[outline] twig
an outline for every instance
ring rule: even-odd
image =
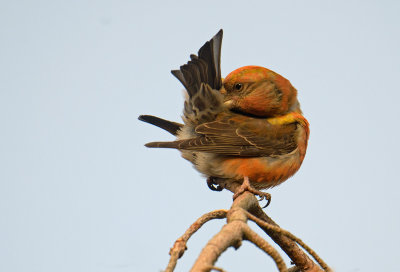
[[[223,269],[218,267],[213,266],[209,268],[211,272],[213,270],[221,272],[227,272],[227,271]]]
[[[287,271],[288,272],[301,272],[301,269],[296,266],[292,266],[294,267],[290,267]]]
[[[283,272],[287,271],[286,265],[283,259],[275,248],[274,248],[266,241],[256,233],[252,230],[250,228],[247,224],[243,229],[244,234],[246,239],[252,242],[253,243],[265,252],[270,256],[272,257],[277,266],[279,271]]]
[[[332,271],[326,263],[319,257],[317,253],[306,244],[299,238],[294,235],[288,231],[283,229],[278,226],[270,224],[258,218],[250,213],[246,211],[247,216],[250,220],[254,221],[257,225],[263,229],[265,228],[266,229],[280,233],[293,240],[294,241],[307,251],[318,263],[325,271]]]
[[[273,241],[278,244],[283,251],[287,254],[294,264],[304,272],[318,272],[322,271],[301,249],[294,241],[282,234],[277,232],[272,231],[268,229],[263,229],[266,234],[270,236]],[[260,219],[268,223],[279,227],[270,217],[266,215],[257,202],[256,205],[251,205],[244,209],[248,211],[255,216]],[[226,182],[220,185],[234,193],[237,191],[241,184],[236,183]],[[255,196],[253,195],[254,200],[256,200]]]
[[[181,237],[176,240],[174,244],[169,253],[171,257],[168,264],[166,269],[163,271],[167,272],[171,272],[175,269],[178,259],[183,255],[185,250],[187,249],[186,244],[190,237],[207,222],[214,219],[221,219],[226,218],[227,210],[216,210],[205,214],[196,220],[186,231]]]
[[[281,248],[289,257],[295,265],[297,267],[304,272],[320,272],[322,271],[299,247],[293,240],[286,236],[278,232],[271,230],[267,228],[262,228],[266,234],[268,234],[274,242],[278,244]],[[248,211],[255,216],[263,221],[275,226],[279,227],[279,225],[274,222],[270,217],[266,215],[262,209],[258,206]]]

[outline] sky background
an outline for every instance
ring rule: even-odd
[[[265,211],[283,227],[303,239],[337,272],[398,271],[400,254],[399,144],[400,8],[400,1],[181,1],[73,1],[0,1],[0,271],[14,272],[93,271],[97,272],[160,271],[167,266],[169,248],[194,220],[208,211],[230,207],[231,193],[209,191],[203,178],[174,150],[146,149],[143,144],[150,141],[174,139],[167,132],[136,120],[139,114],[151,114],[179,122],[183,103],[182,86],[169,72],[181,65],[221,28],[225,30],[222,51],[222,75],[247,64],[265,66],[288,78],[297,89],[304,114],[312,125],[308,151],[302,167],[294,177],[271,191],[272,203]],[[229,249],[216,264],[228,271],[276,270],[272,260],[247,241],[238,251]],[[188,271],[204,245],[222,227],[223,220],[208,223],[188,242],[188,249],[178,264],[176,271]]]

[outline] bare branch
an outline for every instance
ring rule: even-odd
[[[199,218],[175,243],[170,252],[171,257],[165,272],[172,272],[175,268],[178,260],[183,254],[186,249],[186,243],[193,234],[207,222],[213,219],[227,218],[227,223],[223,226],[219,232],[210,239],[199,255],[191,270],[193,272],[225,271],[221,268],[215,267],[214,264],[222,253],[231,246],[237,249],[241,246],[243,239],[248,240],[273,258],[280,272],[321,272],[321,269],[298,245],[304,248],[318,263],[326,271],[332,271],[322,259],[309,247],[297,237],[293,235],[289,232],[280,228],[261,208],[258,201],[254,195],[248,191],[237,193],[230,210],[219,210],[208,213]],[[278,251],[274,248],[265,240],[251,229],[247,224],[248,219],[253,221],[266,233],[273,239],[290,258],[295,265],[288,269]],[[222,184],[223,187],[235,193],[240,187],[240,183],[232,183]]]
[[[282,258],[277,251],[270,246],[267,242],[251,230],[247,223],[247,218],[245,209],[249,209],[255,205],[258,206],[258,202],[254,195],[248,192],[245,192],[236,198],[227,215],[227,224],[222,227],[221,231],[212,238],[203,249],[191,270],[192,271],[210,271],[206,268],[212,267],[219,257],[230,245],[236,249],[239,248],[244,238],[252,242],[261,249],[272,257],[280,271],[286,271],[286,266]]]
[[[182,236],[175,241],[174,246],[170,250],[169,254],[171,256],[165,272],[172,272],[175,268],[178,260],[184,253],[187,248],[186,244],[190,237],[207,222],[214,219],[221,219],[226,218],[227,210],[216,210],[205,214],[196,220],[186,231]]]
[[[228,272],[226,271],[221,268],[213,266],[213,267],[208,268],[210,269],[210,271],[216,270],[214,271],[224,272]]]
[[[295,266],[294,266],[290,268],[286,271],[289,272],[301,272],[301,269],[299,267]]]
[[[275,262],[280,272],[286,272],[287,270],[286,264],[285,264],[283,259],[275,248],[274,248],[265,240],[252,230],[250,228],[248,225],[245,225],[243,229],[244,234],[245,238],[253,243],[261,249],[270,256],[272,257]]]
[[[265,228],[266,229],[280,233],[291,239],[297,243],[307,251],[318,263],[325,271],[331,271],[331,270],[327,264],[319,257],[317,253],[306,244],[299,238],[294,235],[288,231],[283,229],[279,227],[268,223],[258,218],[246,211],[248,218],[256,223],[257,225],[263,229]]]
[[[228,247],[232,246],[236,249],[240,247],[242,239],[242,224],[246,224],[239,221],[234,221],[223,226],[219,233],[216,234],[206,245],[201,252],[198,258],[190,271],[210,271],[206,268],[212,267],[219,257]]]
[[[294,264],[304,272],[318,272],[322,271],[298,246],[295,241],[284,235],[278,232],[271,230],[267,228],[262,228],[264,232],[268,234],[274,242],[278,244],[281,248],[290,258]],[[251,210],[248,211],[258,218],[272,225],[279,227],[270,217],[266,215],[262,209],[258,206]]]

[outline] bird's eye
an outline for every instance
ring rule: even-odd
[[[242,89],[243,85],[240,83],[236,83],[234,86],[235,89],[238,90]]]

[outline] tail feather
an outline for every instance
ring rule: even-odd
[[[183,127],[183,125],[178,123],[166,120],[155,116],[149,115],[141,115],[137,118],[140,120],[150,124],[154,125],[163,129],[176,136],[178,131]]]
[[[178,143],[176,142],[151,142],[144,145],[147,147],[152,148],[178,148]]]

